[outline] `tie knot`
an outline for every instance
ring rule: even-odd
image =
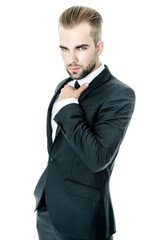
[[[78,82],[79,81],[76,81],[74,86],[77,90],[80,86]]]

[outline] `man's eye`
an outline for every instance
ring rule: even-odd
[[[86,50],[88,48],[84,47],[80,47],[79,50],[82,51]]]
[[[62,51],[67,51],[69,49],[65,48],[61,48]]]

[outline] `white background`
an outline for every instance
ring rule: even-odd
[[[160,60],[159,13],[158,0],[109,0],[103,1],[99,0],[71,1],[60,0],[56,1],[43,0],[1,0],[0,5],[0,166],[0,229],[0,239],[33,240],[38,239],[35,225],[36,221],[36,215],[34,211],[35,202],[33,192],[38,179],[46,165],[48,160],[46,144],[46,118],[47,108],[57,83],[67,77],[60,54],[57,27],[59,14],[65,9],[73,5],[86,5],[97,9],[102,15],[104,20],[103,37],[105,48],[101,59],[103,63],[107,64],[113,75],[129,85],[135,90],[137,98],[135,111],[127,133],[116,161],[111,181],[111,190],[117,226],[117,231],[114,240],[143,240],[160,239],[160,170],[159,166],[160,130],[159,124],[160,120],[159,108],[160,102],[159,83],[160,79],[159,68]]]

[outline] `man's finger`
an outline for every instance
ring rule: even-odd
[[[80,93],[78,94],[82,94],[82,92],[90,85],[87,83],[85,83],[78,89],[76,90]]]

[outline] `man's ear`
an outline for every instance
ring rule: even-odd
[[[100,56],[103,51],[104,46],[104,42],[102,41],[100,41],[98,42],[96,47],[98,56]]]

